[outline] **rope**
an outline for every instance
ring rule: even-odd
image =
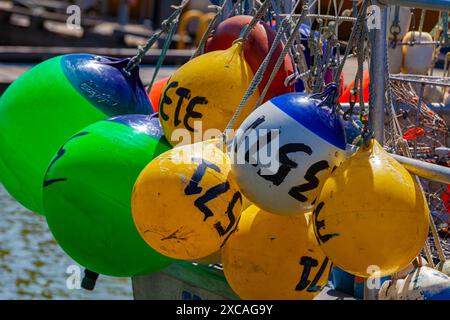
[[[426,257],[428,261],[428,263],[433,269],[435,266],[432,256],[431,251],[431,250],[429,246],[428,240],[428,238],[424,247],[424,252]]]
[[[228,124],[224,132],[224,138],[226,138],[225,135],[226,130],[231,129],[238,116],[250,97],[252,96],[257,89],[261,81],[269,63],[280,41],[286,27],[290,23],[290,18],[286,17],[282,22],[282,24],[279,29],[273,42],[268,54],[265,58],[255,74],[251,82],[240,103]],[[293,10],[295,13],[295,9],[300,1],[298,1]],[[298,27],[294,32],[298,31]]]
[[[362,24],[365,19],[367,7],[368,5],[368,1],[364,1],[357,15],[357,19],[354,26],[349,39],[343,58],[342,58],[338,68],[335,71],[333,76],[333,80],[337,83],[339,87],[338,89],[340,89],[340,82],[337,80],[340,78],[340,74],[342,73],[344,65],[349,54],[354,45],[355,37],[357,33],[359,30],[359,25]]]
[[[387,95],[388,115],[391,119],[394,132],[393,133],[397,138],[394,140],[400,148],[405,156],[411,157],[411,153],[405,140],[403,139],[401,127],[396,116],[392,100],[392,96],[390,80],[388,71],[385,79]],[[444,253],[433,217],[430,210],[430,228],[435,246],[438,253],[439,259],[442,262],[446,261],[445,253]],[[420,90],[416,118],[416,129],[419,125],[419,122],[422,105],[422,99],[424,88],[424,84],[422,84]],[[430,265],[434,268],[434,264],[428,242],[428,239],[424,247],[424,251]],[[414,158],[417,158],[417,139],[414,140]],[[414,176],[420,189],[424,192],[422,184],[420,180],[417,176]],[[387,54],[385,63],[387,69],[389,66],[389,58]],[[386,45],[386,54],[388,49]]]
[[[248,38],[251,32],[262,17],[265,13],[265,11],[269,8],[270,4],[270,1],[266,0],[261,6],[256,13],[251,22],[247,25],[242,34],[241,38],[242,38],[244,42],[247,41]]]
[[[198,47],[190,59],[192,59],[202,54],[203,52],[209,36],[219,20],[222,16],[224,14],[224,10],[225,8],[228,4],[230,0],[224,0],[221,6],[217,6],[215,5],[209,6],[209,8],[213,8],[216,10],[216,14],[213,19],[209,22],[207,29],[203,35],[198,46]]]
[[[177,23],[172,24],[172,25],[162,49],[161,54],[158,58],[156,66],[153,74],[152,79],[147,89],[147,93],[150,93],[152,87],[160,70],[160,69],[163,64],[172,40],[177,28]]]
[[[141,63],[142,59],[155,42],[160,38],[162,34],[170,32],[172,24],[177,23],[182,11],[186,7],[190,0],[183,0],[179,6],[172,6],[175,10],[166,20],[162,22],[161,29],[150,37],[147,42],[143,47],[141,46],[138,47],[138,53],[132,58],[124,69],[128,73]]]
[[[424,9],[422,9],[419,25],[419,30],[420,36],[421,36],[423,29],[426,13],[427,11]]]
[[[273,70],[266,85],[257,102],[255,108],[260,105],[261,105],[270,86],[270,85],[275,77],[281,66],[287,53],[290,49],[296,36],[299,31],[300,25],[306,17],[306,12],[310,11],[307,5],[303,7],[302,14],[298,20],[291,35],[290,35],[286,44],[277,60]]]

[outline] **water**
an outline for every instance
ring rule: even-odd
[[[69,276],[66,271],[69,266],[77,264],[64,253],[56,243],[51,234],[43,217],[30,212],[21,206],[7,194],[0,183],[0,299],[132,299],[131,281],[127,278],[114,278],[103,276],[99,277],[95,290],[91,292],[82,289],[76,290],[67,289],[66,281]]]

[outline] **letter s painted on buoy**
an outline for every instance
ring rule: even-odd
[[[220,168],[214,164],[204,159],[193,157],[192,161],[198,164],[198,166],[185,190],[185,195],[193,195],[200,194],[203,190],[203,188],[199,187],[199,183],[204,176],[208,168],[209,168],[219,173],[221,172]],[[231,188],[228,181],[210,188],[201,196],[195,200],[194,204],[204,215],[204,222],[210,217],[214,216],[214,214],[210,208],[206,204],[210,201],[227,192]],[[228,206],[226,213],[230,221],[229,225],[225,229],[219,221],[213,225],[221,237],[226,235],[232,228],[236,221],[233,210],[238,200],[242,202],[242,196],[240,192],[236,192],[233,197]]]
[[[301,202],[305,202],[309,199],[301,193],[305,192],[310,191],[318,187],[320,183],[319,179],[316,177],[317,173],[324,170],[329,169],[329,165],[326,160],[322,160],[310,166],[306,173],[304,177],[307,183],[298,186],[292,187],[290,191],[289,190],[289,195]]]

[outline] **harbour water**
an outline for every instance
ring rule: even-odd
[[[78,265],[64,253],[54,240],[44,218],[25,209],[8,195],[0,183],[0,299],[129,299],[133,299],[130,279],[114,278],[103,276],[99,277],[95,290],[91,292],[81,289],[68,289],[67,280],[74,273],[66,273],[69,267]]]

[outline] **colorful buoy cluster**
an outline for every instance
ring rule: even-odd
[[[319,94],[299,93],[275,81],[266,102],[258,107],[259,90],[249,98],[234,122],[234,136],[214,138],[201,134],[209,129],[221,133],[229,124],[273,38],[271,31],[264,23],[255,29],[248,40],[253,46],[235,40],[248,23],[248,18],[234,18],[223,21],[209,41],[206,52],[183,65],[170,78],[154,84],[148,96],[135,68],[131,73],[124,71],[128,62],[86,55],[72,55],[55,58],[37,66],[14,83],[0,99],[0,177],[6,188],[17,200],[31,209],[45,215],[51,232],[64,251],[80,264],[95,272],[112,276],[129,277],[158,271],[177,260],[205,263],[221,259],[225,276],[231,288],[243,299],[314,299],[327,283],[332,265],[359,277],[371,276],[370,269],[375,266],[381,276],[391,275],[407,267],[424,246],[429,229],[429,213],[424,196],[414,178],[373,139],[348,158],[348,131],[337,111],[338,86],[332,82]],[[292,62],[287,59],[279,77],[284,79]],[[449,286],[446,278],[439,286],[444,296]]]

